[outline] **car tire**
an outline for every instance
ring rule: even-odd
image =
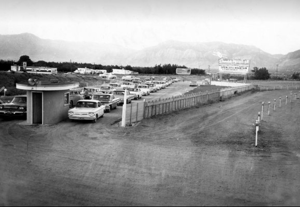
[[[94,123],[96,123],[98,119],[98,114],[96,114],[96,116],[94,120]]]

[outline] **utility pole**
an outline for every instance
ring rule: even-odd
[[[276,76],[278,79],[278,65],[277,63],[276,70]]]

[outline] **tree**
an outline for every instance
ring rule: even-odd
[[[259,69],[256,67],[254,67],[252,71],[253,73],[254,71],[254,79],[262,80],[266,80],[270,78],[270,75],[268,71],[265,67]]]
[[[292,77],[290,78],[295,79],[300,79],[300,73],[293,73]]]
[[[21,56],[19,60],[17,62],[18,65],[23,66],[23,62],[26,62],[27,64],[27,66],[32,66],[33,65],[33,61],[28,57],[30,56],[24,55],[22,56]]]

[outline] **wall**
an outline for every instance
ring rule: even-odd
[[[27,93],[27,124],[32,124],[32,107],[31,109],[32,101],[32,91],[27,91],[26,95]]]
[[[55,124],[59,122],[68,118],[68,115],[69,105],[64,105],[64,94],[69,91],[65,90],[67,91],[48,91],[44,92],[43,100],[44,102],[44,107],[43,124]]]

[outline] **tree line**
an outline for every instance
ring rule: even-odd
[[[26,55],[22,55],[18,61],[4,60],[0,60],[0,71],[6,71],[10,70],[12,65],[17,65],[22,66],[23,62],[27,62],[27,66],[39,66],[57,68],[58,72],[74,72],[78,68],[85,68],[107,70],[108,73],[112,72],[113,69],[122,69],[129,70],[134,72],[138,72],[140,74],[176,74],[176,68],[188,68],[184,65],[170,64],[156,65],[152,67],[144,67],[125,65],[127,66],[117,65],[107,65],[87,63],[69,62],[49,62],[41,60],[34,62]],[[205,70],[200,69],[196,68],[191,68],[191,73],[199,75],[206,75]]]

